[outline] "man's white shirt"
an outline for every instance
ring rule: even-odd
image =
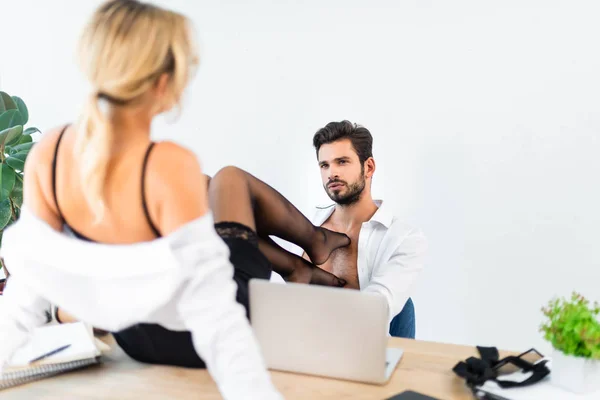
[[[400,312],[413,292],[417,279],[423,268],[424,258],[427,248],[427,241],[422,231],[403,222],[389,212],[382,200],[376,200],[377,210],[370,220],[362,224],[358,239],[357,266],[360,291],[379,293],[386,298],[389,308],[389,323]],[[326,222],[335,210],[335,205],[327,207],[319,207],[312,219],[313,225],[320,226]]]

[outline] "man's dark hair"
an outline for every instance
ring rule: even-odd
[[[317,158],[320,147],[325,144],[329,144],[339,140],[349,139],[362,165],[370,157],[372,157],[372,145],[373,139],[371,134],[367,128],[361,126],[346,120],[339,122],[331,122],[317,131],[313,138],[313,144],[317,153]]]

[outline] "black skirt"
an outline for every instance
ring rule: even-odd
[[[113,334],[117,343],[131,358],[144,363],[170,365],[195,368],[206,368],[205,363],[197,354],[194,348],[190,331],[171,331],[157,324],[140,323]],[[227,222],[215,224],[217,231],[230,250],[230,260],[234,267],[234,279],[237,285],[236,300],[245,307],[247,316],[249,315],[249,296],[248,283],[251,278],[270,279],[272,267],[270,263],[258,248],[258,243],[256,235],[250,228],[240,224]]]

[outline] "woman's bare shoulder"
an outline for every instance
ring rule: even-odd
[[[28,153],[27,161],[32,160],[28,164],[33,168],[37,169],[40,168],[49,168],[52,160],[54,158],[54,154],[59,136],[63,131],[65,127],[64,125],[55,127],[45,131],[41,134],[40,139],[36,141],[29,154]]]
[[[197,179],[203,175],[199,159],[193,151],[176,143],[169,141],[156,142],[151,155],[151,161],[148,166],[149,170],[152,174],[170,185],[173,184],[177,185]]]
[[[154,149],[152,151],[152,156],[156,162],[165,162],[170,161],[171,164],[178,166],[186,165],[190,166],[195,165],[199,166],[199,161],[195,153],[191,150],[181,145],[171,141],[161,141],[155,143]]]
[[[33,212],[52,226],[57,230],[61,230],[61,222],[52,195],[52,162],[58,138],[65,127],[61,126],[46,131],[42,133],[41,137],[31,149],[27,157],[25,165],[24,184],[24,202]]]
[[[165,141],[156,143],[152,151],[148,164],[146,175],[148,182],[148,196],[150,200],[150,205],[158,219],[160,231],[165,235],[183,224],[201,216],[207,212],[208,208],[206,179],[202,171],[198,158],[194,152],[184,147],[172,142]]]

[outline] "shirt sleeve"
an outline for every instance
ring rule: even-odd
[[[197,268],[192,278],[183,290],[178,308],[185,325],[191,332],[194,346],[199,355],[205,362],[209,372],[217,384],[221,393],[225,399],[241,399],[252,398],[270,400],[283,398],[273,385],[260,352],[259,346],[246,316],[245,309],[235,300],[237,286],[233,279],[233,268],[228,258],[228,249],[224,243],[215,241],[210,250],[214,254],[204,254],[205,259],[196,259]]]
[[[388,323],[401,312],[408,299],[412,295],[416,281],[423,268],[425,255],[427,248],[427,241],[423,233],[417,229],[413,229],[398,242],[390,257],[384,263],[375,266],[371,279],[364,291],[379,293],[385,297],[389,306]]]
[[[0,299],[0,370],[5,366],[16,350],[26,342],[30,334],[33,329],[46,323],[49,321],[50,307],[50,303],[43,298],[38,296],[34,293],[22,282],[18,276],[12,274]]]

